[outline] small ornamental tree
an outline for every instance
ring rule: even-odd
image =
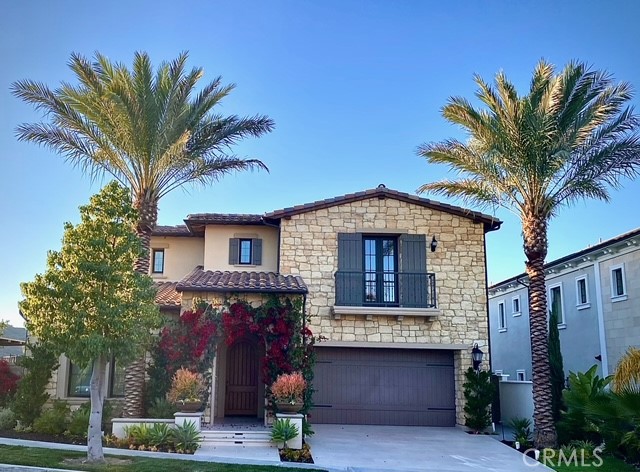
[[[465,374],[466,381],[463,385],[464,390],[465,404],[464,408],[465,416],[465,425],[477,434],[481,432],[491,424],[491,413],[490,406],[494,397],[495,386],[491,382],[491,373],[487,371],[476,371],[470,367]]]
[[[134,262],[145,252],[134,230],[138,216],[127,190],[115,183],[110,183],[99,193],[91,198],[89,205],[80,207],[81,222],[76,226],[66,222],[61,251],[49,251],[46,273],[36,275],[35,280],[21,285],[24,298],[19,307],[27,320],[27,327],[31,333],[79,365],[92,365],[93,369],[90,384],[91,411],[88,432],[88,462],[104,462],[101,431],[102,411],[107,362],[113,357],[123,362],[130,361],[143,353],[151,329],[159,327],[161,319],[154,303],[155,291],[151,278],[134,270]]]
[[[565,385],[565,378],[563,366],[563,359],[561,351],[560,338],[558,327],[558,319],[556,309],[552,307],[549,320],[549,336],[548,345],[551,385],[552,401],[552,411],[555,424],[560,420],[563,407],[563,399],[562,395]]]
[[[6,360],[0,359],[0,407],[4,407],[14,394],[17,386],[18,376],[12,372],[9,364]]]

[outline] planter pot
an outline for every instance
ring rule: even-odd
[[[185,401],[183,402],[176,402],[175,405],[180,412],[190,413],[194,413],[199,411],[202,406],[202,401]]]
[[[284,413],[297,413],[304,408],[304,404],[300,402],[293,403],[285,402],[276,402],[276,406],[279,412]]]

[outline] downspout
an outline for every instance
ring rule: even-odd
[[[302,336],[303,346],[307,347],[306,346],[306,305],[307,295],[306,292],[303,296],[302,318]]]
[[[606,378],[609,374],[608,363],[608,353],[606,341],[602,295],[600,267],[600,261],[595,260],[593,265],[594,269],[595,287],[596,294],[597,312],[599,334],[602,375]]]
[[[491,354],[491,324],[489,312],[489,304],[488,281],[487,254],[486,243],[486,231],[483,236],[484,260],[485,285],[486,299],[486,311],[487,321],[488,335],[489,361],[489,369],[491,373],[493,371],[492,364],[493,360],[493,356]]]

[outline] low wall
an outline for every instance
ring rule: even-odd
[[[112,434],[118,438],[122,439],[126,437],[125,430],[126,427],[135,426],[143,424],[147,424],[150,426],[157,423],[165,423],[173,427],[175,426],[175,419],[157,419],[135,418],[114,418],[112,421]]]
[[[503,424],[508,424],[510,420],[516,417],[530,419],[533,423],[533,404],[532,381],[503,381],[499,383],[501,419]]]

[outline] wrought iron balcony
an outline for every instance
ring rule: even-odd
[[[343,306],[403,307],[408,308],[437,308],[435,273],[425,272],[373,271],[337,271],[335,275],[336,289],[336,305]]]

